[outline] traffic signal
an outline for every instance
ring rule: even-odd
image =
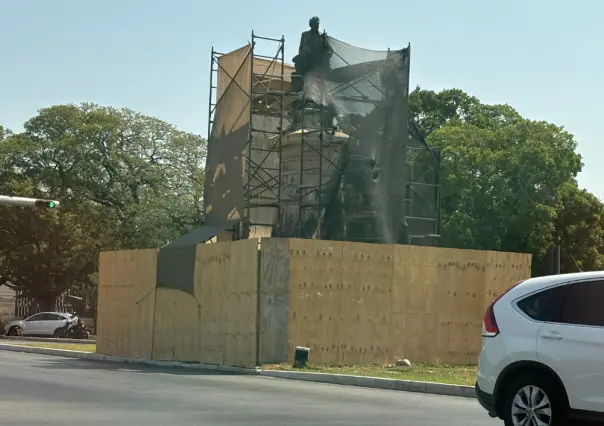
[[[48,208],[55,209],[53,208],[58,208],[60,204],[59,201],[53,200],[49,200],[30,198],[19,197],[0,195],[0,205],[16,206],[25,207]]]
[[[42,208],[54,208],[58,207],[58,201],[48,200],[36,200],[35,203],[35,207]]]

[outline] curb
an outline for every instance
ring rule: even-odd
[[[189,363],[169,361],[159,361],[107,355],[96,353],[46,348],[41,348],[18,345],[0,344],[0,350],[57,356],[87,360],[91,361],[108,362],[139,365],[168,368],[178,368],[190,370],[194,370],[226,372],[245,374],[258,374],[259,369],[227,366],[222,365]]]
[[[2,335],[4,336],[0,336],[0,340],[17,341],[45,342],[52,343],[67,343],[90,344],[96,344],[96,340],[86,339],[78,339],[46,338],[15,336],[8,336]]]
[[[269,377],[284,379],[315,382],[351,386],[421,393],[469,398],[476,398],[474,387],[468,386],[428,382],[394,379],[380,378],[364,376],[358,376],[335,374],[283,371],[275,370],[260,370],[259,375]]]
[[[351,386],[379,389],[420,393],[469,398],[476,398],[474,387],[468,386],[428,382],[370,377],[335,374],[270,370],[262,370],[258,368],[247,368],[210,364],[200,364],[169,361],[160,361],[132,358],[69,350],[45,348],[0,343],[0,350],[57,356],[101,362],[108,362],[170,368],[180,368],[190,370],[225,372],[253,375],[272,378]]]

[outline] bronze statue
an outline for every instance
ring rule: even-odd
[[[328,65],[328,60],[331,56],[333,52],[330,46],[325,32],[321,33],[319,31],[320,19],[315,16],[309,20],[310,30],[302,32],[298,54],[293,59],[295,67],[295,72],[292,76],[292,92],[301,92],[303,89],[303,77],[318,66],[324,66]]]

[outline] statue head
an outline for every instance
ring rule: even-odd
[[[317,31],[319,30],[320,21],[319,17],[315,16],[309,20],[309,25],[312,31]]]

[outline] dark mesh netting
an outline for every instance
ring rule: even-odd
[[[424,239],[432,238],[437,231],[437,200],[435,156],[416,133],[410,132],[408,108],[410,48],[393,51],[373,51],[352,46],[331,37],[326,37],[330,52],[320,65],[306,75],[304,81],[304,92],[307,99],[333,112],[339,128],[351,137],[342,154],[341,170],[336,170],[340,187],[338,191],[327,191],[323,194],[324,216],[323,238],[391,243],[419,242]]]

